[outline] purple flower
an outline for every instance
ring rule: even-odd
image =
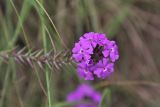
[[[80,62],[78,61],[86,60],[90,58],[90,54],[94,53],[93,52],[93,47],[90,45],[91,44],[85,41],[81,41],[78,43],[76,43],[74,48],[72,49],[73,55],[72,55],[75,60],[75,61]]]
[[[68,102],[75,102],[79,103],[74,107],[98,107],[98,105],[101,99],[101,94],[93,89],[90,85],[86,84],[82,84],[80,85],[79,85],[77,89],[74,91],[68,94],[67,99]]]
[[[112,73],[114,69],[113,70],[114,66],[114,63],[108,62],[110,61],[105,58],[103,58],[103,59],[99,61],[96,65],[96,67],[94,71],[94,74],[98,76],[97,77],[101,78],[105,78],[107,76],[111,75],[111,73]]]
[[[84,78],[86,80],[94,80],[94,78],[95,76],[99,78],[104,78],[111,75],[113,73],[114,69],[114,64],[116,60],[118,60],[119,57],[118,48],[115,42],[116,41],[111,41],[107,39],[105,34],[99,33],[89,32],[91,33],[86,33],[82,36],[80,38],[79,42],[77,42],[72,50],[72,56],[77,63],[77,71],[80,77]]]

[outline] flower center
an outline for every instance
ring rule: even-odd
[[[93,54],[91,54],[91,59],[92,59],[94,64],[95,64],[104,57],[102,52],[104,48],[103,46],[97,45],[96,46],[93,51]]]

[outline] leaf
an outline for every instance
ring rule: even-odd
[[[106,89],[103,93],[103,95],[101,101],[99,105],[99,107],[109,107],[109,105],[111,98],[111,91],[108,89]]]
[[[113,18],[107,27],[107,31],[109,36],[109,38],[113,38],[114,36],[118,31],[121,25],[127,17],[129,14],[129,6],[124,6],[126,7],[122,8],[122,10],[118,12],[120,13],[116,14],[118,15],[114,17],[116,18]]]
[[[20,14],[21,15],[19,15],[16,7],[13,1],[14,0],[10,0],[10,2],[18,17],[18,22],[16,26],[15,31],[13,35],[12,39],[9,43],[9,48],[13,46],[13,45],[16,41],[18,37],[20,32],[21,32],[21,27],[23,30],[23,24],[27,18],[29,14],[32,7],[32,5],[29,1],[28,3],[28,0],[25,0],[23,3],[22,8]],[[29,40],[26,38],[27,41],[26,42]]]
[[[75,106],[76,103],[72,102],[60,102],[56,104],[55,107],[70,107]]]

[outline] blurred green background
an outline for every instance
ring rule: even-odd
[[[72,106],[64,101],[68,93],[74,90],[78,84],[86,82],[91,84],[99,91],[103,94],[106,89],[111,90],[107,96],[108,100],[105,107],[160,107],[160,37],[160,0],[0,0],[0,107],[70,107]],[[116,41],[119,47],[120,58],[116,64],[114,74],[110,77],[103,80],[97,79],[94,81],[85,81],[77,76],[75,63],[70,63],[69,61],[63,64],[63,61],[70,56],[70,53],[65,53],[71,50],[74,44],[83,33],[92,32],[101,32],[106,34],[108,38]],[[51,59],[55,56],[53,67],[48,64],[44,65],[36,59],[35,64],[28,63],[27,59],[32,53],[31,57],[42,56],[50,55]],[[51,54],[48,54],[51,50],[55,51]],[[22,52],[21,52],[25,46],[27,48]],[[66,56],[63,54],[69,54]]]

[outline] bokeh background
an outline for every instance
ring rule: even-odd
[[[104,90],[108,89],[110,92],[107,98],[110,97],[107,101],[106,107],[160,107],[160,39],[160,0],[0,0],[0,107],[48,107],[48,100],[50,100],[53,107],[72,107],[68,104],[65,101],[67,94],[75,89],[80,84],[85,82],[90,84],[103,94]],[[99,79],[92,81],[85,81],[77,76],[75,63],[70,63],[62,64],[65,52],[70,51],[79,37],[85,33],[91,31],[105,33],[109,39],[115,40],[119,47],[120,59],[116,62],[115,71],[113,75],[103,80]],[[25,59],[24,63],[20,58],[17,62],[14,57],[25,47],[27,48],[21,54],[30,54],[35,52],[40,53],[41,50],[45,50],[40,55],[47,55],[52,50],[54,51],[53,56],[58,54],[56,65],[52,67],[52,69],[44,65],[40,66],[38,60],[33,63],[34,67],[29,64]],[[66,58],[70,56],[71,55],[67,55]]]

